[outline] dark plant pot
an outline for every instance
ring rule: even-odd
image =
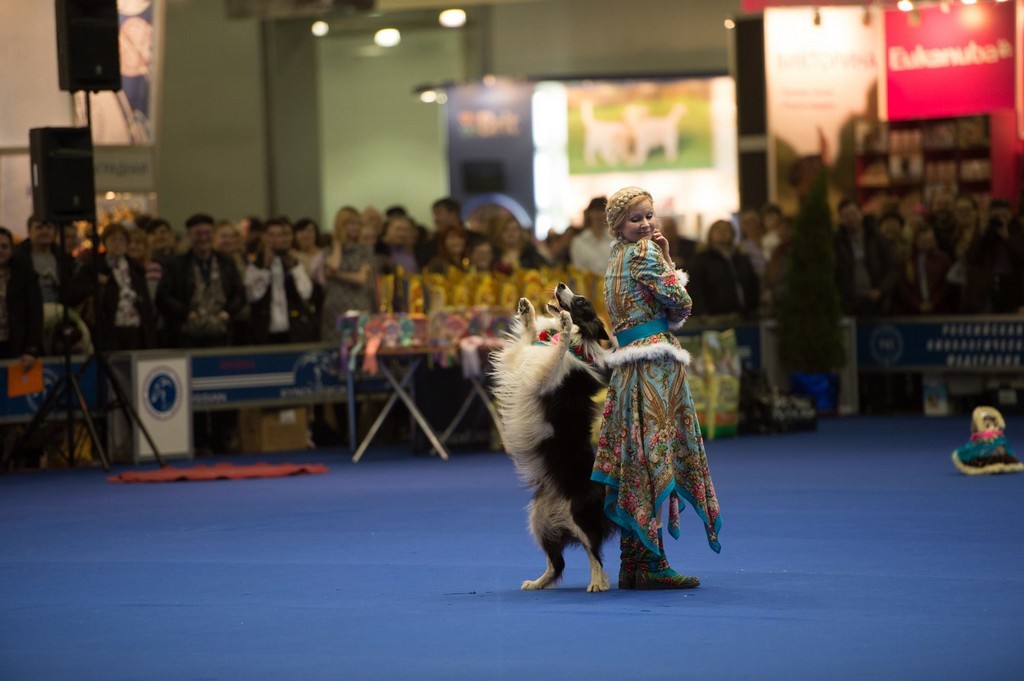
[[[839,379],[838,373],[815,373],[793,372],[790,376],[790,389],[793,394],[806,396],[812,399],[818,413],[822,415],[838,413]]]

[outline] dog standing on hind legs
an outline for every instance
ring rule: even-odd
[[[536,579],[523,581],[523,590],[545,589],[559,581],[565,567],[564,548],[577,543],[586,551],[590,564],[591,577],[587,592],[607,591],[611,585],[602,565],[601,546],[616,528],[603,511],[604,487],[589,480],[594,461],[590,429],[601,407],[592,399],[606,384],[603,349],[599,341],[609,338],[589,299],[574,294],[565,284],[557,285],[554,304],[547,305],[554,318],[538,318],[530,301],[524,298],[519,301],[516,320],[503,348],[492,354],[494,392],[502,422],[502,436],[505,448],[525,485],[535,491],[528,508],[530,532],[547,557],[547,569]]]

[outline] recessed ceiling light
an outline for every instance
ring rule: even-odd
[[[401,36],[399,30],[394,28],[386,28],[376,31],[374,38],[374,42],[381,47],[393,47],[399,44],[401,40]]]
[[[325,21],[319,20],[314,22],[311,26],[311,31],[314,36],[318,37],[322,37],[328,34],[329,30],[329,24]]]
[[[443,11],[439,15],[439,22],[443,27],[452,28],[462,27],[466,22],[466,14],[464,10],[460,9],[448,9]]]

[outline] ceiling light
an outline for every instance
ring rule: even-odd
[[[385,28],[377,31],[374,36],[374,41],[378,46],[385,47],[393,47],[399,44],[401,40],[401,36],[399,30],[394,28]]]
[[[724,20],[724,25],[726,29],[730,30],[735,28],[735,21],[730,18],[728,18]]]
[[[424,103],[435,103],[438,98],[436,90],[426,90],[421,92],[419,96],[420,101]]]
[[[962,4],[967,5],[971,5],[976,4],[976,0],[961,0]]]
[[[319,20],[314,22],[311,26],[311,31],[314,36],[318,37],[322,37],[328,34],[329,30],[329,24],[325,21]]]
[[[462,27],[466,22],[466,14],[464,10],[460,9],[449,9],[442,11],[439,15],[439,24],[448,28],[455,28]]]
[[[905,12],[911,12],[914,8],[913,2],[910,0],[899,0],[897,6],[899,10]]]

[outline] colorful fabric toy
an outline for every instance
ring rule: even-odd
[[[998,410],[989,406],[979,406],[973,410],[970,440],[952,453],[952,459],[955,466],[963,473],[969,475],[985,475],[1003,473],[1012,473],[1024,471],[1024,465],[1014,457],[1014,453],[1004,433],[1005,421]]]

